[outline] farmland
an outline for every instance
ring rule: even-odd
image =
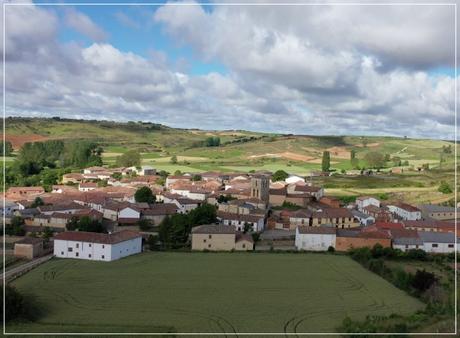
[[[7,326],[7,332],[227,332],[333,332],[345,316],[363,320],[367,314],[379,315],[395,313],[410,314],[422,308],[423,304],[362,267],[347,256],[320,254],[220,253],[146,253],[109,263],[54,259],[18,279],[13,283],[20,291],[33,296],[44,310],[44,315],[35,323]]]
[[[313,172],[321,170],[321,159],[323,151],[329,151],[331,156],[331,168],[337,175],[333,177],[320,177],[314,179],[315,183],[323,185],[327,194],[337,196],[390,193],[390,198],[398,199],[403,198],[410,203],[441,203],[452,199],[453,194],[441,194],[436,191],[440,181],[445,180],[453,186],[454,174],[454,152],[444,153],[443,147],[453,148],[453,143],[448,141],[389,137],[355,136],[322,136],[286,135],[235,130],[215,131],[176,129],[158,124],[143,122],[120,123],[107,121],[96,121],[26,118],[6,118],[6,139],[11,141],[16,150],[25,142],[53,139],[67,140],[84,139],[98,143],[105,150],[102,154],[104,164],[110,166],[115,165],[117,157],[130,150],[135,150],[141,153],[141,163],[172,173],[177,171],[198,173],[206,171],[243,172],[264,170],[271,171],[283,170],[291,174],[308,176]],[[390,160],[382,171],[399,171],[390,175],[367,178],[362,176],[356,176],[360,170],[354,170],[350,160],[351,151],[355,152],[358,166],[362,168],[367,166],[365,158],[369,152],[378,152],[408,163],[403,167],[394,167]],[[205,140],[209,137],[219,137],[220,146],[205,146]],[[419,173],[416,169],[428,164],[431,171]],[[10,166],[14,160],[14,155],[7,158],[6,166]],[[170,161],[175,155],[178,161]]]

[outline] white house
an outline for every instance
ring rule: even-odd
[[[327,251],[329,247],[335,248],[336,242],[336,229],[332,227],[327,227],[323,226],[317,227],[304,226],[296,228],[295,247],[296,245],[297,250],[316,251]]]
[[[125,230],[123,231],[107,234],[88,232],[64,232],[57,234],[54,238],[54,256],[61,258],[70,258],[91,260],[100,261],[113,261],[131,255],[142,252],[142,238],[139,233],[132,231]]]
[[[396,204],[388,205],[388,210],[389,208],[390,212],[394,213],[400,217],[404,220],[417,220],[421,219],[422,215],[421,214],[421,210],[411,205],[404,203],[398,203]]]
[[[363,197],[358,197],[356,200],[356,204],[359,211],[363,211],[364,208],[370,205],[377,206],[375,207],[380,207],[380,201],[377,199],[373,197],[367,196],[361,196]]]
[[[352,215],[353,213],[354,218],[358,220],[359,221],[361,225],[367,226],[372,224],[375,223],[375,218],[372,216],[364,213],[358,210],[351,210]]]
[[[423,240],[419,237],[396,237],[398,238],[393,238],[392,245],[394,249],[398,249],[405,252],[406,251],[416,249],[424,249],[424,245]]]
[[[225,225],[233,225],[236,231],[244,231],[245,224],[250,224],[252,232],[258,232],[264,229],[265,218],[261,215],[247,214],[238,214],[226,212],[222,212],[218,211],[217,216],[218,220],[219,220]]]
[[[434,253],[449,253],[455,251],[455,233],[441,232],[422,231],[417,233],[423,242],[423,250],[427,252]]]

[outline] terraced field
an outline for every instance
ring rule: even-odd
[[[146,253],[109,263],[54,259],[16,280],[13,284],[23,292],[34,295],[46,313],[37,323],[7,326],[7,332],[166,332],[209,332],[229,333],[262,332],[293,333],[298,332],[333,332],[346,315],[356,319],[364,319],[366,315],[379,315],[395,313],[408,314],[420,309],[423,305],[345,256],[321,254],[220,253]]]

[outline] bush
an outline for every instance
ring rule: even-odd
[[[449,194],[453,192],[452,188],[450,186],[447,182],[443,181],[439,184],[438,191],[444,194]]]
[[[411,286],[418,291],[421,292],[425,291],[431,287],[436,281],[437,280],[434,274],[426,271],[424,270],[417,270],[415,275],[411,282]]]
[[[425,261],[427,258],[427,254],[424,250],[420,249],[412,249],[406,252],[406,257],[410,259],[413,259]]]
[[[14,287],[10,285],[6,285],[5,290],[5,320],[7,323],[14,320],[17,321],[22,320],[31,321],[36,319],[40,313],[38,309],[31,298],[27,298],[23,295]],[[2,310],[3,312],[3,305]],[[3,319],[3,313],[2,316]]]

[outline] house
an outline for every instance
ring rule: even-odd
[[[88,232],[65,232],[57,234],[54,238],[54,256],[61,258],[70,258],[91,260],[100,261],[113,261],[131,255],[142,252],[142,238],[140,234],[136,232],[127,230],[123,230],[115,233],[107,234]]]
[[[87,192],[88,191],[95,190],[97,187],[97,183],[89,182],[84,182],[79,184],[79,191]]]
[[[44,240],[40,238],[29,237],[25,237],[14,244],[14,256],[21,258],[31,259],[42,256],[45,252],[44,247]]]
[[[136,205],[127,203],[123,203],[125,204],[119,209],[118,214],[118,223],[121,224],[133,224],[137,223],[140,219],[141,215],[141,209]]]
[[[139,168],[134,166],[132,167],[126,168],[128,171],[136,173],[136,174],[141,176],[156,175],[156,169],[150,166],[142,166]]]
[[[97,166],[94,166],[90,167],[83,169],[83,173],[86,174],[96,174],[100,172],[104,172],[108,170],[107,169],[103,167]]]
[[[336,233],[337,229],[332,227],[323,226],[319,227],[300,226],[296,228],[295,245],[297,250],[316,251],[327,251],[329,247],[335,248],[336,242]]]
[[[322,187],[318,187],[308,184],[303,183],[298,183],[296,184],[291,184],[287,186],[287,194],[290,195],[305,194],[309,196],[314,197],[318,202],[324,195],[324,190]]]
[[[424,219],[447,220],[454,220],[456,216],[460,219],[460,208],[428,204],[423,204],[418,206],[421,212]]]
[[[246,234],[239,232],[236,234],[235,243],[235,250],[238,251],[250,251],[254,250],[254,242],[252,237],[250,234]]]
[[[71,193],[76,191],[76,188],[72,186],[66,185],[54,185],[53,184],[51,193],[59,193],[57,194],[69,193],[69,192]]]
[[[383,247],[391,247],[391,238],[389,234],[384,231],[359,231],[348,229],[337,229],[336,238],[336,247],[335,247],[337,251],[347,251],[352,248],[356,248],[367,247],[371,248],[375,246],[373,245],[379,244]]]
[[[149,209],[145,209],[141,211],[141,219],[146,219],[151,221],[155,225],[159,225],[163,220],[166,216],[170,216],[176,213],[178,209],[176,205],[172,203],[159,203],[151,205]]]
[[[11,201],[7,200],[2,200],[0,201],[1,205],[1,212],[0,216],[4,217],[2,216],[8,217],[12,215],[16,210],[19,210],[19,206],[15,203]]]
[[[430,253],[449,253],[455,251],[455,233],[448,233],[425,231],[417,233],[423,242],[423,250]]]
[[[43,187],[12,187],[7,190],[5,197],[10,200],[18,200],[31,198],[45,193],[45,191]]]
[[[356,204],[359,211],[363,211],[364,208],[371,205],[376,207],[379,208],[380,208],[380,201],[377,199],[373,197],[369,196],[361,196],[356,199]]]
[[[332,224],[339,228],[349,228],[358,227],[360,224],[355,218],[351,211],[345,208],[326,208],[328,209],[319,210],[312,213],[310,225],[314,226],[318,226],[326,224]]]
[[[171,184],[175,183],[179,181],[189,182],[192,180],[192,176],[190,175],[171,175],[166,178],[165,185],[166,188],[169,188]]]
[[[182,214],[187,213],[201,205],[201,201],[191,199],[184,197],[181,196],[181,195],[165,193],[162,198],[165,204],[166,203],[172,203],[176,205],[177,207],[178,213]]]
[[[393,229],[389,231],[392,238],[392,245],[394,249],[398,249],[402,251],[406,251],[416,249],[423,249],[423,240],[419,237],[418,232],[414,230],[400,229]]]
[[[442,221],[431,219],[426,220],[406,221],[402,221],[402,223],[406,229],[411,229],[419,231],[443,232],[450,232],[455,233],[455,222]]]
[[[374,223],[375,222],[375,218],[372,216],[364,213],[358,210],[351,210],[352,215],[353,213],[354,218],[358,220],[361,225],[366,226],[367,226]]]
[[[201,251],[209,250],[210,251],[233,251],[231,250],[246,251],[253,250],[254,245],[252,239],[250,236],[237,233],[233,227],[222,225],[215,225],[212,224],[208,225],[203,225],[192,228],[192,250]]]
[[[65,184],[71,183],[72,184],[77,184],[81,183],[84,179],[84,177],[82,174],[78,173],[70,173],[68,174],[64,174],[62,178],[62,183]]]
[[[192,250],[197,250],[204,251],[202,250],[219,251],[230,251],[234,249],[235,245],[236,233],[233,227],[228,226],[224,225],[202,225],[192,229]]]
[[[327,196],[323,196],[323,197],[319,199],[319,202],[324,205],[330,207],[336,208],[340,208],[340,201],[336,198]]]
[[[227,212],[217,211],[217,219],[227,226],[233,226],[236,231],[245,231],[245,225],[248,224],[253,232],[258,232],[264,230],[264,221],[265,217],[263,215],[245,214],[225,213]]]
[[[394,213],[402,219],[405,220],[418,220],[422,218],[421,212],[419,209],[411,205],[401,202],[397,203],[388,205],[388,210],[389,208],[390,212]]]

